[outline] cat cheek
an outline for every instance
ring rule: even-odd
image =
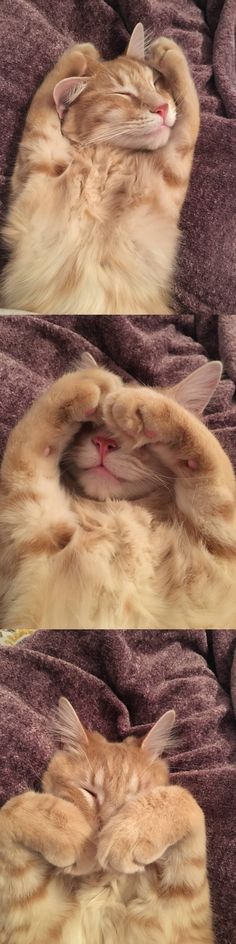
[[[188,461],[187,459],[186,465],[190,470],[195,471],[197,470],[198,466],[197,461],[193,459],[189,459]]]
[[[49,456],[51,452],[51,448],[50,447],[46,447],[43,453],[43,454],[44,457],[48,457]]]

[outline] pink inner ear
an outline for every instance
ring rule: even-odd
[[[77,77],[71,77],[62,80],[55,85],[53,92],[53,97],[58,115],[61,121],[66,110],[72,102],[77,99],[86,86],[87,80],[81,77],[75,76]]]

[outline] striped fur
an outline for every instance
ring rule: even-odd
[[[129,738],[121,744],[107,742],[100,734],[73,729],[74,721],[69,721],[73,752],[69,749],[70,731],[67,732],[67,750],[60,750],[54,756],[43,779],[44,795],[30,792],[14,798],[4,805],[0,814],[0,889],[1,893],[0,944],[109,944],[170,944],[214,944],[206,859],[206,843],[204,815],[197,803],[187,790],[169,784],[167,763],[159,757],[164,745],[162,733],[159,747],[158,727],[171,728],[173,712],[168,712],[144,739]],[[68,703],[62,710],[68,711]]]
[[[178,224],[189,181],[194,150],[199,128],[199,107],[196,91],[183,51],[172,40],[161,37],[150,45],[145,62],[126,54],[111,62],[102,62],[92,44],[76,45],[67,50],[35,94],[28,113],[12,179],[10,203],[3,236],[11,255],[3,273],[1,307],[26,310],[39,313],[126,314],[170,313],[172,285],[179,235]],[[81,76],[87,81],[80,95],[66,109],[60,125],[53,98],[54,86],[68,76]],[[168,110],[165,125],[155,110],[164,104]]]
[[[40,629],[196,628],[236,628],[235,582],[236,578],[236,504],[234,472],[218,441],[190,409],[201,410],[211,395],[219,378],[219,364],[206,365],[169,391],[124,385],[118,377],[101,368],[91,366],[63,376],[35,402],[10,435],[0,473],[0,628]],[[101,428],[112,437],[116,445],[106,457],[106,468],[88,468],[96,463],[96,447],[91,439]],[[63,480],[62,457],[67,469],[66,485]]]

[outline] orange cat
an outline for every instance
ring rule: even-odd
[[[167,746],[175,715],[174,711],[168,711],[144,738],[129,737],[122,743],[110,743],[99,734],[84,729],[70,704],[64,698],[59,701],[57,731],[65,748],[55,754],[43,778],[43,794],[30,792],[17,796],[5,804],[0,813],[0,885],[1,893],[0,944],[115,944],[214,944],[206,861],[206,844],[204,815],[194,798],[182,787],[169,785],[168,766],[160,756]]]
[[[178,223],[188,184],[199,125],[199,108],[197,95],[184,53],[173,40],[162,37],[152,43],[145,58],[143,26],[139,23],[133,32],[126,54],[106,63],[91,44],[75,45],[67,50],[36,92],[29,110],[12,180],[10,204],[4,234],[11,255],[3,274],[1,306],[43,313],[120,314],[170,313],[172,281],[178,242]]]
[[[124,384],[119,377],[97,366],[91,357],[85,356],[81,369],[62,376],[35,402],[10,434],[0,473],[0,628],[27,629],[111,629],[172,628],[189,629],[236,628],[236,490],[234,473],[229,460],[215,437],[201,422],[200,415],[219,381],[222,366],[217,362],[206,364],[174,387],[165,391]]]

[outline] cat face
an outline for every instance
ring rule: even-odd
[[[90,144],[104,142],[124,148],[156,150],[166,144],[176,120],[176,108],[173,98],[164,86],[163,80],[147,65],[131,60],[126,57],[121,57],[115,61],[98,65],[96,75],[89,79],[78,98],[67,110],[62,119],[62,133],[75,143]]]
[[[85,730],[67,699],[61,697],[55,717],[54,730],[66,749],[55,754],[43,779],[43,787],[48,791],[65,796],[65,788],[67,787],[73,802],[81,802],[81,792],[88,805],[96,807],[100,822],[104,823],[127,802],[142,792],[168,783],[168,765],[160,756],[171,741],[171,733],[175,720],[175,712],[172,710],[165,713],[144,738],[127,737],[122,743],[108,742],[104,737],[96,732]]]
[[[118,442],[105,426],[98,427],[88,422],[78,435],[71,451],[68,465],[72,472],[73,478],[77,491],[94,500],[103,501],[109,498],[124,499],[137,499],[149,494],[157,488],[158,481],[163,482],[163,470],[158,472],[158,463],[151,446],[146,445],[134,451],[136,453],[129,453],[122,444]]]

